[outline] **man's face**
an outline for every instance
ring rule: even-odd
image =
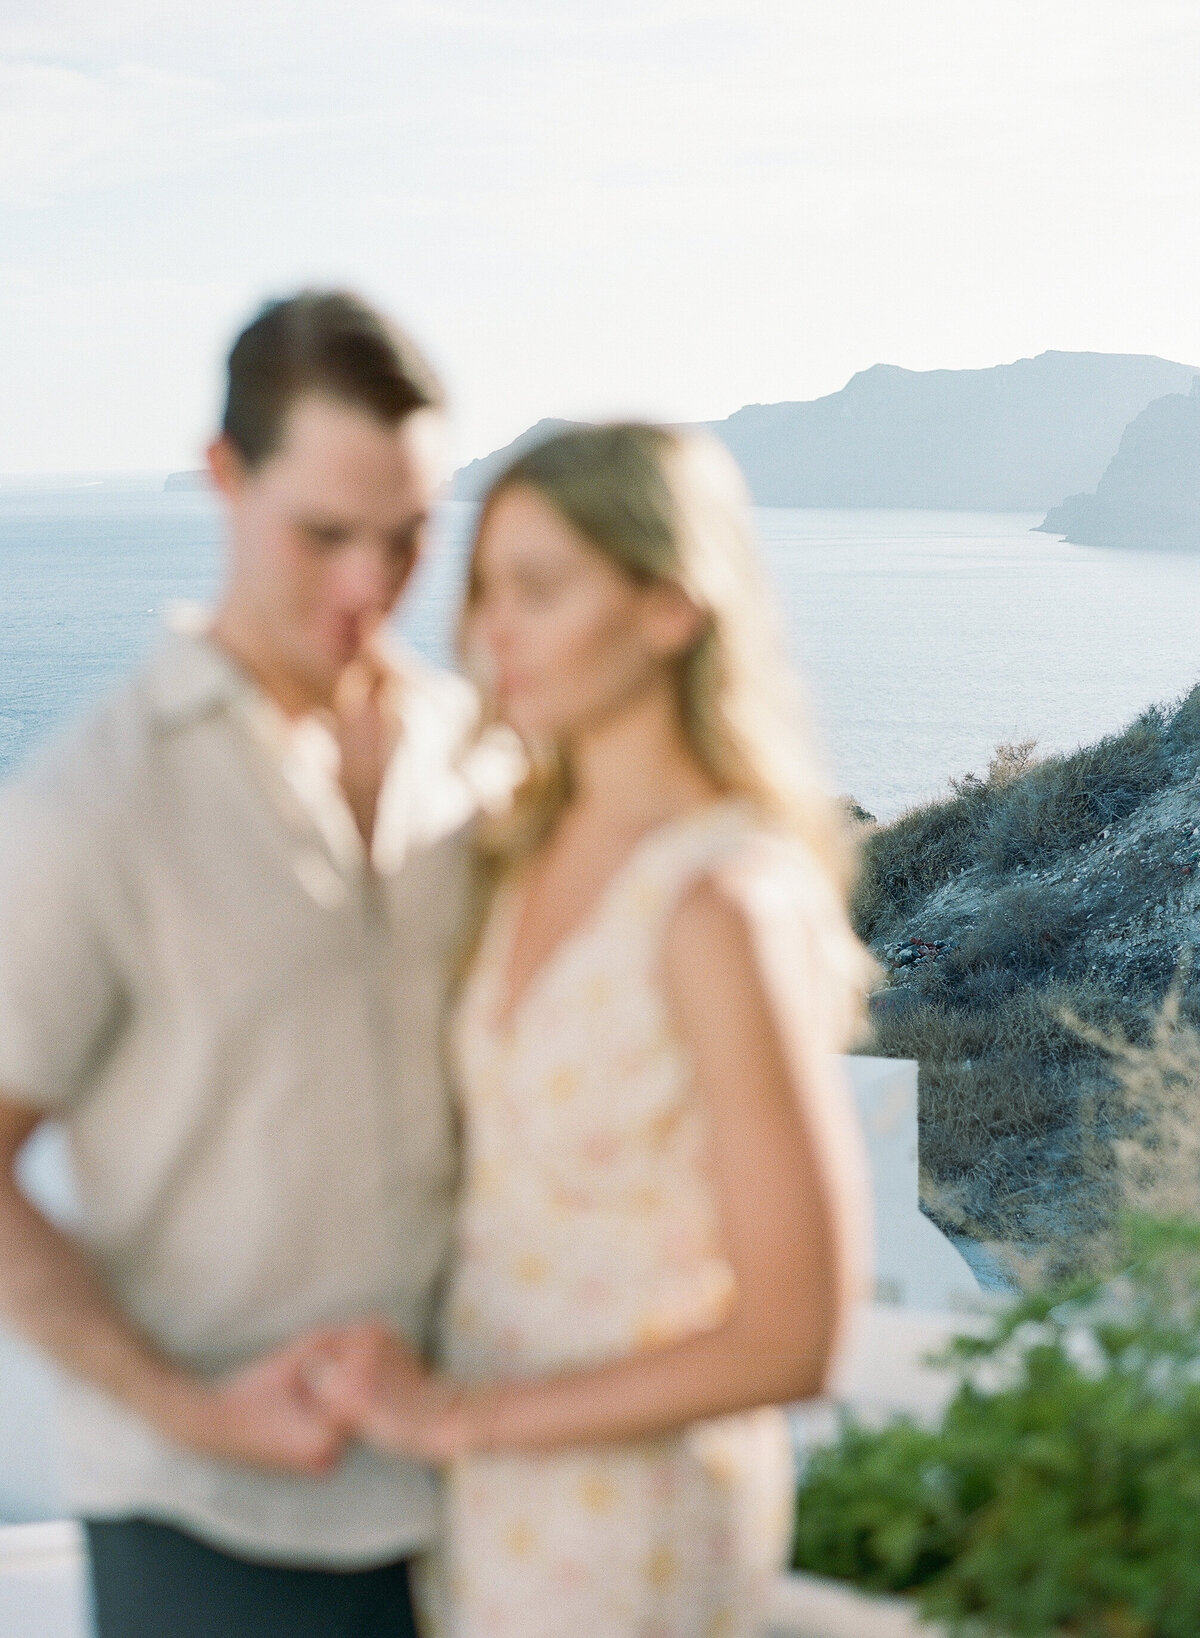
[[[225,439],[210,450],[211,469],[228,507],[232,547],[231,579],[222,617],[234,622],[251,662],[299,704],[310,708],[330,703],[342,673],[363,651],[395,606],[419,559],[442,471],[443,421],[435,411],[418,411],[394,426],[331,398],[313,395],[298,399],[289,413],[282,447],[259,466],[249,471]]]

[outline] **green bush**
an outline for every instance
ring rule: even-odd
[[[925,1585],[950,1565],[962,1539],[962,1523],[939,1485],[940,1444],[936,1434],[902,1418],[880,1433],[847,1421],[836,1444],[818,1450],[810,1460],[799,1495],[795,1526],[793,1560],[797,1567],[877,1592],[903,1592]]]
[[[1004,1634],[1011,1638],[1194,1638],[1200,1631],[1200,1228],[1189,1221],[1130,1218],[1119,1239],[1120,1271],[1019,1299],[982,1337],[955,1344],[963,1379],[939,1426],[925,1429],[903,1420],[875,1431],[847,1424],[836,1444],[814,1455],[799,1491],[795,1544],[796,1567],[849,1580],[871,1590],[912,1591],[924,1616],[946,1622],[954,1632]]]

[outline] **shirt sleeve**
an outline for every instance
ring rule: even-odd
[[[51,1113],[65,1112],[83,1100],[97,1069],[115,1039],[124,1006],[124,989],[98,913],[98,895],[103,887],[98,826],[87,805],[46,767],[0,790],[0,1089],[5,1095]]]

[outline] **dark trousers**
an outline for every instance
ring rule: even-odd
[[[349,1571],[289,1568],[245,1561],[212,1547],[172,1527],[145,1520],[85,1521],[97,1638],[417,1638],[404,1561],[373,1569]]]

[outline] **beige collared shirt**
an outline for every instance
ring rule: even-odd
[[[402,656],[404,735],[381,800],[374,870],[336,786],[336,748],[315,724],[291,730],[236,668],[202,636],[174,632],[143,673],[0,794],[0,1088],[64,1120],[73,1157],[87,1243],[122,1308],[172,1355],[200,1372],[222,1372],[284,1342],[311,1325],[376,1311],[423,1344],[445,1259],[457,1154],[441,1055],[441,1021],[467,881],[461,827],[476,803],[469,770],[458,756],[474,711],[467,685]],[[329,1479],[305,1480],[222,1465],[171,1446],[133,1415],[82,1384],[68,1383],[62,1401],[70,1503],[80,1515],[165,1517],[234,1550],[295,1563],[378,1563],[429,1540],[437,1496],[430,1475],[355,1448]]]

